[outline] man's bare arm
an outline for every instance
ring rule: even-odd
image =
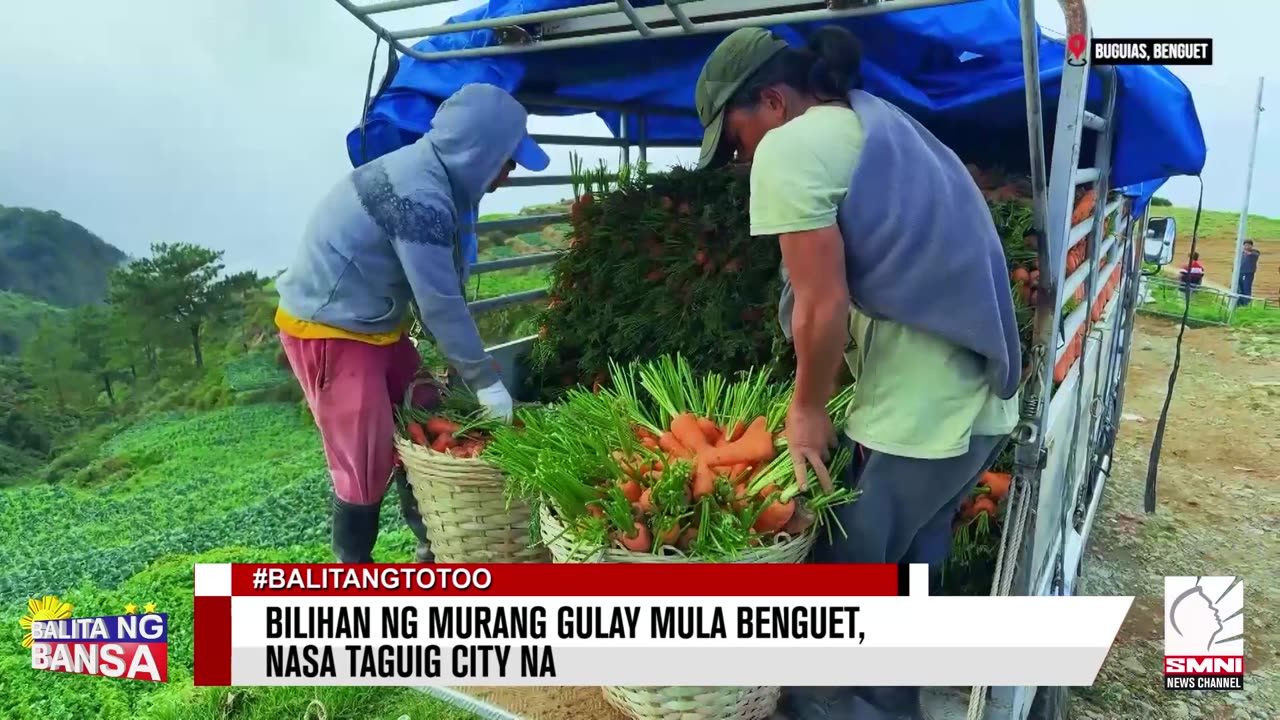
[[[797,358],[796,388],[793,403],[810,408],[824,407],[834,393],[836,381],[848,341],[850,296],[845,269],[844,240],[835,224],[827,228],[780,235],[783,262],[789,276],[795,300],[792,318],[792,329]]]

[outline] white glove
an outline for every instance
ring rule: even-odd
[[[476,392],[477,399],[489,416],[509,423],[513,420],[514,401],[507,389],[500,380],[489,386],[481,389]]]

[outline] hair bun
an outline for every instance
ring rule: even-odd
[[[808,41],[808,49],[814,59],[809,75],[809,85],[812,92],[819,97],[832,98],[843,98],[851,89],[860,87],[862,83],[861,70],[862,49],[859,40],[849,31],[837,26],[824,26],[813,32]]]

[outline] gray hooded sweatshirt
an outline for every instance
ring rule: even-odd
[[[485,349],[463,295],[469,268],[462,258],[459,236],[469,228],[462,227],[526,133],[526,111],[519,102],[495,85],[469,84],[441,105],[427,134],[417,141],[356,168],[325,196],[307,225],[297,259],[278,281],[281,308],[293,317],[363,334],[387,333],[404,326],[411,301],[416,301],[421,319],[452,366],[474,390],[499,381],[496,365]]]

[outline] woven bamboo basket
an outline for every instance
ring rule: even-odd
[[[509,502],[505,492],[505,476],[490,464],[479,458],[460,458],[415,444],[403,437],[397,435],[396,446],[425,526],[436,561],[442,563],[534,563],[548,561],[545,549],[535,543],[531,533],[531,513],[526,503],[514,499]],[[405,397],[412,397],[412,384]]]
[[[540,527],[542,543],[549,549],[555,563],[701,563],[705,561],[687,557],[673,547],[663,554],[637,553],[617,546],[585,550],[579,545],[571,532],[566,530],[560,521],[544,505],[540,514]],[[749,549],[731,563],[736,564],[798,564],[806,561],[816,541],[816,533],[813,529],[797,537],[793,537],[783,533],[776,534],[776,543]]]
[[[780,687],[626,687],[602,687],[606,701],[634,720],[765,720],[774,714],[780,695]],[[685,556],[673,548],[665,554],[638,553],[615,547],[585,551],[577,545],[571,532],[544,506],[540,512],[540,529],[543,543],[548,547],[555,563],[697,563],[702,561]],[[779,534],[774,544],[751,549],[732,562],[736,564],[797,564],[805,561],[815,543],[816,533],[813,529],[797,537]]]

